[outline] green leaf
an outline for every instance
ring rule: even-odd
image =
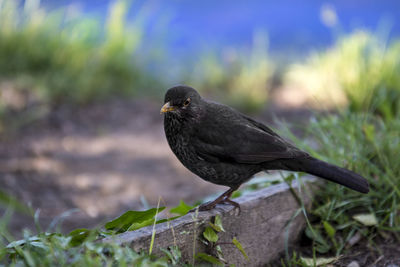
[[[327,243],[327,242],[323,237],[317,228],[310,229],[312,228],[307,227],[305,232],[307,237],[308,237],[316,242],[321,243]]]
[[[142,227],[147,226],[152,224],[154,220],[154,216],[155,216],[157,212],[157,208],[153,208],[145,211],[129,211],[125,213],[119,217],[105,224],[105,230],[113,230],[119,233],[124,232],[128,230],[136,230]],[[159,207],[158,212],[163,211],[166,207]]]
[[[218,241],[218,236],[214,230],[210,227],[207,227],[203,233],[204,238],[209,241],[214,243]]]
[[[328,222],[327,221],[323,221],[323,225],[326,232],[330,238],[333,238],[335,235],[336,231],[332,225]]]
[[[37,248],[40,248],[46,251],[50,250],[49,249],[49,247],[44,243],[40,241],[41,242],[36,241],[32,242],[31,242],[28,244]]]
[[[219,230],[225,232],[224,227],[223,229],[221,217],[220,215],[216,215],[215,217],[214,224],[216,226],[220,229],[222,230]]]
[[[354,215],[353,218],[355,220],[366,226],[373,226],[378,224],[377,218],[376,218],[374,214],[357,214],[359,215]]]
[[[305,232],[307,237],[315,241],[315,247],[318,252],[322,254],[326,253],[330,250],[331,246],[324,238],[321,234],[318,229],[315,228],[314,227],[312,231],[309,227],[307,227]]]
[[[318,253],[324,254],[330,251],[331,247],[332,246],[326,243],[316,243],[315,248]]]
[[[140,222],[134,223],[132,223],[126,231],[132,231],[142,228],[146,226],[152,225],[154,222],[154,218],[151,218],[151,219]]]
[[[225,231],[222,225],[222,223],[220,215],[216,215],[215,220],[214,218],[214,223],[209,222],[209,224],[215,231],[220,232]]]
[[[6,246],[4,251],[0,252],[0,254],[2,253],[11,254],[18,253],[18,254],[22,253],[23,249],[23,247],[28,246],[29,246],[41,249],[47,252],[49,251],[48,240],[51,236],[56,236],[56,234],[52,234],[44,233],[45,234],[36,235],[25,239],[14,241],[10,243]]]
[[[238,248],[241,253],[242,253],[246,260],[250,260],[249,259],[244,249],[243,248],[243,247],[239,241],[238,241],[236,237],[235,236],[232,240],[233,244]]]
[[[194,206],[190,206],[186,204],[183,200],[180,200],[180,201],[179,205],[171,209],[170,212],[173,213],[177,214],[182,215],[182,216],[187,214]]]
[[[35,235],[36,236],[32,236],[27,239],[23,239],[15,241],[12,242],[7,245],[6,248],[14,248],[22,246],[26,244],[27,243],[35,242],[39,242],[41,240],[39,236]]]
[[[205,253],[197,253],[196,255],[196,259],[200,259],[216,265],[223,266],[224,264],[218,259],[212,256]]]
[[[161,219],[156,221],[156,224],[163,223],[168,221],[172,221],[182,216],[173,216],[175,217]]]
[[[93,231],[85,228],[79,228],[81,229],[76,229],[70,232],[67,236],[71,237],[71,239],[69,243],[70,246],[74,247],[80,245],[90,236]]]
[[[220,245],[216,245],[218,246],[215,246],[215,250],[217,258],[223,262],[226,262],[225,258],[224,260],[222,249]]]

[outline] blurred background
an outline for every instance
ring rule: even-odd
[[[32,224],[32,211],[40,211],[39,221],[46,225],[56,218],[66,217],[65,228],[92,227],[127,210],[139,210],[156,204],[160,196],[162,205],[175,206],[182,199],[192,204],[196,201],[226,188],[207,183],[194,176],[180,164],[169,149],[164,136],[162,118],[159,113],[165,91],[173,85],[184,83],[197,88],[204,96],[225,103],[274,126],[274,116],[298,126],[294,133],[302,135],[302,127],[317,113],[338,113],[346,111],[357,113],[371,113],[388,122],[398,120],[400,107],[400,1],[341,0],[328,2],[316,0],[300,3],[292,0],[274,1],[182,1],[110,1],[0,0],[0,211],[12,206],[16,211],[11,226],[17,230]]]

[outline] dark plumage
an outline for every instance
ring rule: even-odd
[[[193,88],[186,86],[176,86],[167,91],[161,113],[165,113],[164,124],[165,134],[172,150],[185,167],[203,179],[213,183],[230,187],[231,188],[214,201],[200,206],[200,210],[212,209],[215,205],[221,202],[230,203],[238,207],[238,204],[229,199],[230,195],[243,183],[249,180],[256,173],[268,170],[284,170],[305,172],[334,182],[345,186],[362,193],[367,193],[369,189],[368,182],[361,176],[349,170],[318,160],[287,142],[265,125],[250,118],[227,106],[203,99]]]

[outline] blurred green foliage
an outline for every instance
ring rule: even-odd
[[[274,66],[268,55],[268,45],[266,35],[260,32],[254,35],[253,45],[250,50],[246,51],[238,49],[225,49],[221,57],[213,53],[202,54],[196,63],[193,71],[189,73],[187,79],[189,83],[202,92],[206,94],[211,94],[222,101],[245,111],[257,111],[266,105],[271,84],[271,79],[274,72]]]
[[[149,84],[154,80],[151,76],[135,63],[135,54],[140,43],[142,33],[139,21],[128,25],[125,18],[128,7],[126,1],[117,1],[111,6],[104,28],[97,20],[80,17],[79,12],[72,7],[48,12],[41,7],[39,1],[29,0],[24,2],[21,10],[21,1],[5,0],[0,2],[0,71],[2,80],[12,80],[22,87],[28,87],[35,94],[38,99],[50,102],[56,105],[61,102],[85,103],[95,99],[100,99],[115,95],[129,95]]]
[[[142,95],[151,94],[155,91],[162,93],[165,89],[163,75],[158,75],[147,67],[148,61],[143,61],[140,48],[145,46],[142,41],[145,12],[137,12],[137,17],[129,24],[126,20],[126,13],[129,8],[127,1],[122,0],[116,1],[111,5],[104,25],[99,20],[80,17],[80,13],[72,7],[46,12],[40,5],[40,1],[30,0],[26,1],[2,0],[0,6],[0,89],[3,81],[11,82],[14,90],[18,93],[34,95],[29,99],[49,103],[53,106],[66,102],[76,103],[80,104],[116,96],[131,96],[138,92]],[[348,106],[354,111],[373,110],[390,120],[400,113],[400,59],[400,41],[394,41],[389,44],[372,33],[361,31],[357,31],[352,34],[341,37],[330,50],[312,53],[304,63],[290,65],[284,75],[285,86],[295,87],[304,94],[321,102],[317,107],[335,107]],[[256,111],[265,106],[268,100],[276,65],[268,54],[268,41],[265,33],[259,32],[254,35],[253,46],[247,50],[235,48],[225,49],[218,55],[214,52],[200,54],[192,69],[181,67],[182,71],[178,79],[198,89],[205,94],[245,111]],[[0,96],[0,117],[7,113],[8,107]],[[189,62],[178,62],[184,67]]]
[[[357,31],[337,40],[336,44],[329,50],[312,54],[303,64],[295,64],[290,67],[285,78],[287,86],[297,86],[309,94],[309,98],[314,98],[320,101],[319,106],[330,107],[347,106],[353,111],[364,111],[371,110],[390,120],[400,114],[400,41],[397,40],[389,43],[373,34],[365,31]]]

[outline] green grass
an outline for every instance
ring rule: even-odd
[[[326,254],[339,256],[346,253],[347,242],[355,235],[361,235],[372,247],[377,239],[393,235],[399,240],[400,224],[400,167],[398,163],[400,156],[400,117],[387,121],[371,113],[363,113],[359,114],[348,112],[340,114],[324,117],[311,121],[306,130],[313,141],[317,143],[318,149],[313,149],[301,140],[296,140],[297,145],[308,151],[314,156],[324,160],[353,170],[368,179],[370,186],[370,193],[366,195],[353,191],[332,183],[325,183],[323,187],[317,190],[312,209],[308,212],[308,216],[314,219],[305,232],[313,242],[311,254],[320,256]],[[291,260],[289,265],[297,267],[296,261]]]
[[[286,86],[299,88],[308,96],[309,104],[321,108],[333,108],[347,106],[353,111],[358,112],[372,110],[388,119],[392,119],[399,115],[400,105],[400,64],[400,40],[394,40],[390,42],[376,34],[359,30],[351,34],[343,36],[337,40],[333,47],[325,51],[315,52],[302,63],[296,63],[289,67],[285,76]]]
[[[308,151],[317,158],[351,169],[367,178],[370,184],[370,193],[366,195],[361,194],[332,183],[326,183],[316,193],[312,209],[307,212],[303,210],[309,221],[305,234],[313,242],[309,252],[313,266],[319,260],[335,260],[331,256],[345,255],[348,250],[350,240],[356,236],[361,236],[362,242],[366,242],[373,247],[375,243],[394,236],[396,240],[400,240],[400,203],[400,168],[398,162],[400,155],[400,92],[400,41],[385,42],[375,35],[364,31],[357,31],[350,35],[341,37],[332,48],[326,51],[315,53],[308,58],[305,63],[292,65],[286,75],[286,86],[296,86],[309,94],[309,104],[326,109],[339,108],[339,114],[326,116],[311,120],[302,130],[308,134],[308,140],[312,140],[311,145],[290,135],[298,146]],[[300,252],[295,251],[292,258],[286,257],[286,266],[307,266]]]
[[[59,228],[62,221],[69,212],[55,218],[46,231],[41,230],[42,228],[38,222],[39,211],[32,216],[37,229],[37,235],[25,230],[23,232],[23,239],[15,240],[13,236],[8,230],[8,225],[12,215],[11,208],[7,209],[0,219],[0,266],[155,266],[168,266],[178,262],[183,266],[179,250],[175,246],[165,250],[165,256],[154,256],[151,252],[136,252],[128,246],[122,246],[113,241],[113,237],[117,234],[122,232],[134,230],[157,223],[165,222],[169,219],[157,219],[157,214],[161,212],[166,207],[158,207],[143,211],[129,211],[117,218],[111,221],[106,223],[103,227],[94,229],[77,229],[72,231],[68,234],[63,234],[58,230],[54,230],[54,228]],[[191,207],[182,203],[170,211],[171,213],[186,214]],[[109,238],[109,242],[100,242],[100,240],[107,237]]]
[[[0,256],[2,262],[9,266],[155,266],[168,266],[168,258],[156,258],[144,253],[138,254],[128,247],[123,247],[113,243],[105,244],[97,242],[91,241],[84,242],[83,245],[75,247],[69,245],[70,238],[59,234],[47,234],[43,233],[39,235],[32,236],[27,233],[25,243],[18,247],[1,248],[4,254]]]

